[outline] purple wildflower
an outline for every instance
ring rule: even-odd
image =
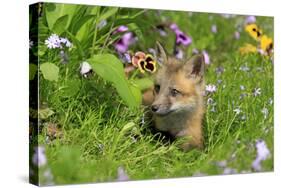
[[[113,33],[113,34],[120,33],[127,31],[128,31],[128,27],[123,25],[119,26]]]
[[[156,57],[157,55],[157,53],[155,49],[153,48],[148,48],[148,52],[151,54],[152,54],[153,57]]]
[[[45,150],[44,147],[40,146],[39,146],[35,148],[35,153],[32,158],[32,160],[33,164],[38,165],[36,166],[41,167],[47,164],[47,159],[45,154]]]
[[[179,30],[178,26],[174,23],[170,25],[170,29],[175,32],[179,31]]]
[[[72,48],[72,43],[66,38],[61,38],[57,35],[56,34],[52,34],[49,38],[45,40],[45,46],[46,44],[49,49],[61,48],[63,47],[62,44],[66,45],[65,46],[70,48],[71,46]]]
[[[131,57],[129,53],[127,52],[123,53],[122,55],[122,53],[118,53],[119,57],[123,63],[131,63]]]
[[[256,143],[257,155],[255,160],[254,160],[252,164],[252,168],[257,171],[260,171],[261,169],[261,165],[260,163],[264,160],[265,160],[270,156],[270,152],[266,145],[265,141],[261,140],[258,140]]]
[[[224,72],[224,68],[220,66],[218,67],[217,67],[215,71],[216,71],[217,74],[222,74]]]
[[[214,23],[211,27],[211,32],[213,33],[217,33],[217,27]]]
[[[239,31],[235,31],[234,36],[234,38],[238,40],[240,37],[240,32]]]
[[[72,48],[72,43],[66,38],[60,38],[60,43],[63,43],[65,46],[70,48],[71,46]]]
[[[124,169],[122,168],[124,167],[118,167],[118,174],[117,181],[128,181],[129,179],[129,178]]]
[[[129,45],[133,44],[136,40],[132,32],[127,32],[129,33],[126,33],[116,42],[114,46],[115,46],[116,51],[120,53],[125,53],[128,49]]]
[[[60,48],[61,48],[60,39],[58,35],[54,34],[52,34],[49,38],[45,40],[45,43],[49,49]]]
[[[191,44],[192,43],[192,39],[179,29],[177,25],[173,23],[173,24],[170,25],[170,29],[176,34],[176,44],[178,45],[183,44],[181,45],[187,46]]]
[[[184,53],[180,48],[176,48],[174,54],[175,52],[175,57],[178,59],[183,59]]]
[[[211,84],[210,84],[206,85],[206,86],[205,90],[209,93],[214,93],[216,90],[216,86]]]
[[[254,16],[247,16],[245,20],[246,25],[247,24],[251,24],[256,22],[256,17]]]
[[[202,53],[204,57],[205,64],[210,64],[210,59],[209,55],[206,50],[203,50]]]
[[[191,44],[192,43],[192,39],[181,31],[177,31],[176,34],[176,44],[178,45],[183,44],[181,45],[187,46]]]

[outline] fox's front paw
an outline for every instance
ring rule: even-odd
[[[182,144],[181,144],[180,148],[184,151],[189,151],[193,149],[197,149],[202,150],[203,148],[203,144],[201,140],[191,140],[186,142]]]

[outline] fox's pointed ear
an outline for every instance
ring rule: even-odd
[[[157,41],[156,43],[157,55],[157,61],[160,66],[162,66],[166,64],[168,60],[167,57],[166,53],[164,49],[161,44]]]
[[[204,76],[205,66],[204,58],[203,54],[198,54],[193,56],[186,62],[186,63],[185,67],[187,71],[189,77],[202,77]]]

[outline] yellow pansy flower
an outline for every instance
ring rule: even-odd
[[[255,46],[251,44],[248,43],[246,44],[242,47],[239,48],[239,52],[242,54],[254,53],[258,51],[257,50],[256,46]]]
[[[262,35],[262,30],[258,28],[259,27],[255,24],[248,24],[247,26],[246,24],[245,30],[248,32],[250,36],[254,38],[255,40],[259,41]]]
[[[260,47],[261,49],[269,54],[271,50],[272,48],[273,50],[273,42],[272,38],[268,37],[267,35],[263,35],[261,38],[260,43]]]

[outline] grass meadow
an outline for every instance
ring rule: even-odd
[[[40,61],[30,62],[30,83],[39,81],[38,89],[39,98],[38,111],[31,100],[30,115],[30,173],[31,181],[43,185],[87,183],[182,177],[262,172],[274,171],[273,114],[273,70],[274,66],[273,55],[273,18],[269,17],[172,11],[74,5],[43,3],[30,8],[30,53]],[[188,58],[194,53],[203,53],[206,61],[206,86],[205,103],[206,109],[203,126],[204,134],[204,149],[184,152],[178,147],[180,140],[170,141],[163,135],[151,131],[149,119],[143,118],[149,109],[141,105],[141,93],[153,85],[153,74],[146,70],[132,66],[131,57],[135,52],[140,51],[154,55],[156,41],[159,41],[170,55],[182,59]],[[178,41],[179,34],[183,34],[182,41]],[[155,64],[155,69],[161,68]]]

